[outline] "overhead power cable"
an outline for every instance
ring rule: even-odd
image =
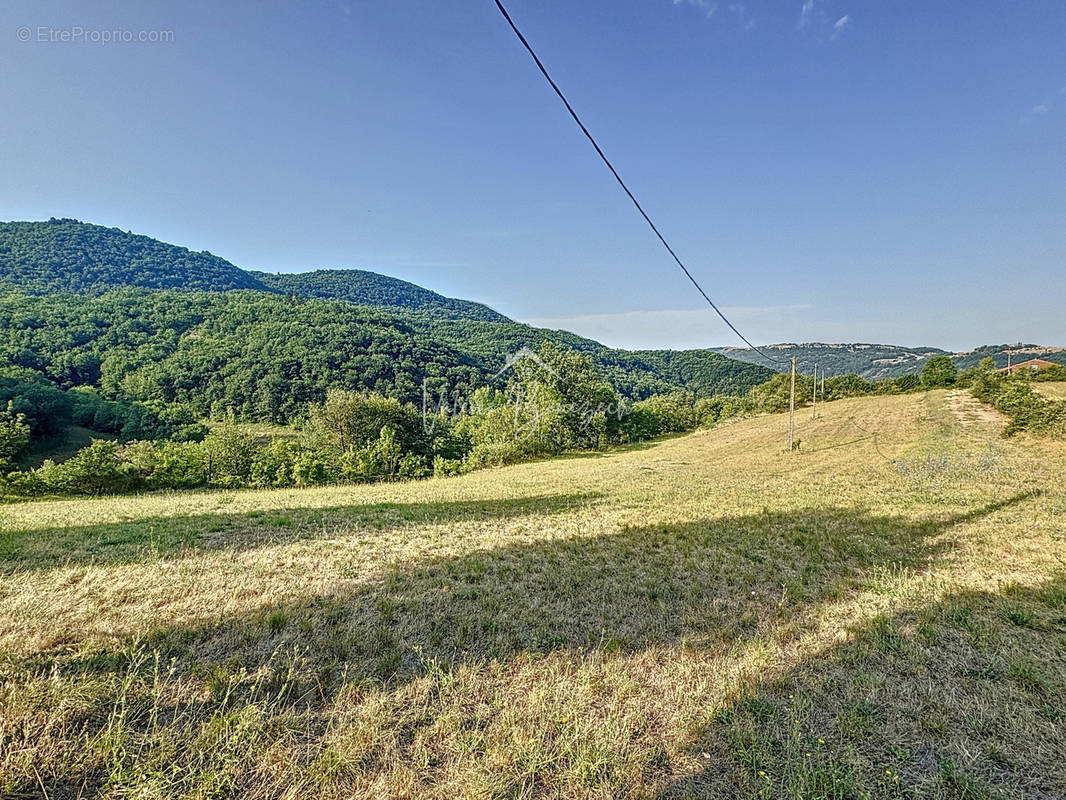
[[[769,355],[746,338],[711,299],[699,283],[684,264],[629,188],[556,83],[528,41],[519,29],[500,0],[494,0],[498,9],[512,30],[534,61],[539,70],[564,105],[571,116],[633,204],[673,259],[710,306],[733,332],[751,348],[772,363],[780,364],[785,362]]]

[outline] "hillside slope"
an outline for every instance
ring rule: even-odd
[[[480,304],[446,297],[401,280],[360,270],[328,270],[290,275],[248,273],[222,259],[109,228],[68,220],[0,224],[0,354],[8,365],[42,374],[62,387],[94,386],[110,398],[185,405],[200,415],[234,412],[244,419],[287,422],[332,387],[372,390],[418,404],[424,386],[465,394],[480,385],[503,385],[508,376],[496,376],[512,353],[550,341],[588,353],[619,392],[631,398],[684,389],[703,395],[718,393],[741,394],[771,376],[773,371],[704,350],[683,354],[619,351],[568,332],[537,329],[511,320]]]
[[[0,282],[14,288],[33,293],[67,292],[102,293],[118,287],[132,286],[141,288],[216,291],[263,288],[253,276],[221,258],[206,252],[196,252],[144,236],[69,219],[54,219],[47,222],[0,222]]]
[[[936,392],[827,402],[816,420],[798,415],[799,453],[784,453],[785,415],[759,417],[643,447],[404,484],[35,502],[5,507],[0,545],[0,642],[6,691],[0,721],[9,738],[0,763],[0,793],[18,797],[79,787],[84,795],[280,795],[293,798],[412,797],[446,800],[481,797],[745,797],[924,798],[1061,797],[1066,786],[1066,662],[1061,530],[1066,452],[1061,444],[1003,437],[996,415],[969,418]]]

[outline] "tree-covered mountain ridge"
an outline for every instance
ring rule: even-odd
[[[984,358],[991,357],[998,367],[1006,367],[1009,361],[1016,364],[1026,360],[1037,358],[1066,365],[1066,348],[1025,343],[986,345],[968,351],[952,352],[934,347],[908,347],[886,344],[864,343],[849,343],[839,344],[811,342],[807,343],[782,343],[760,346],[786,363],[794,356],[797,360],[797,369],[804,372],[812,372],[815,364],[829,376],[854,373],[868,380],[891,378],[920,371],[930,357],[941,355],[949,355],[960,370],[975,366]],[[764,363],[764,359],[755,351],[742,347],[722,347],[714,350],[733,359],[755,364]]]
[[[45,222],[0,223],[0,364],[67,389],[89,387],[109,399],[185,407],[200,416],[231,412],[242,418],[283,422],[323,399],[328,388],[367,390],[413,403],[422,402],[423,386],[463,393],[485,385],[503,385],[507,378],[496,376],[510,354],[549,342],[587,354],[620,394],[632,399],[684,389],[697,395],[742,394],[774,374],[766,367],[734,360],[709,350],[627,352],[568,332],[539,329],[511,320],[481,304],[449,298],[407,282],[363,270],[332,270],[286,275],[246,271],[211,253],[194,251],[121,230],[64,219]]]
[[[702,350],[620,351],[566,331],[544,331],[514,321],[481,303],[445,296],[404,280],[361,269],[327,269],[281,274],[245,270],[214,254],[165,243],[151,237],[71,219],[54,219],[44,222],[0,222],[0,285],[31,295],[72,294],[98,296],[121,289],[184,292],[224,292],[246,290],[311,300],[338,301],[400,314],[394,324],[428,332],[437,344],[453,350],[456,364],[480,363],[494,373],[509,353],[547,339],[593,354],[622,391],[637,395],[682,386],[702,395],[719,391],[738,393],[768,376],[765,359],[750,348],[725,347]],[[891,344],[810,342],[763,345],[785,364],[794,355],[801,370],[811,371],[815,363],[829,375],[855,373],[871,381],[917,371],[934,355],[949,354],[960,369],[972,366],[988,355],[1000,366],[1007,366],[1009,350],[1015,362],[1035,357],[1066,364],[1066,349],[1032,344],[990,345],[955,354],[936,347],[905,347]],[[641,388],[642,381],[618,374],[635,372],[644,377],[657,372],[659,378]],[[755,367],[739,368],[719,356]]]
[[[291,274],[273,274],[243,270],[226,260],[207,251],[195,251],[138,234],[69,219],[52,219],[46,222],[0,222],[0,279],[28,293],[41,294],[63,292],[97,295],[121,287],[186,291],[224,291],[244,289],[322,299],[345,300],[363,305],[432,310],[443,315],[494,322],[510,322],[508,318],[479,303],[447,297],[400,279],[360,269],[329,269]]]

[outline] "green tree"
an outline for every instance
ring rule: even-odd
[[[907,373],[895,379],[898,390],[902,392],[910,392],[918,389],[921,384],[921,377],[915,373]]]
[[[119,493],[137,488],[137,479],[132,473],[127,462],[123,461],[117,441],[95,440],[89,446],[84,448],[68,460],[58,464],[48,461],[37,473],[47,491],[64,494],[79,494],[98,495]]]
[[[30,439],[30,428],[23,414],[14,412],[12,402],[8,401],[6,409],[0,411],[0,467],[7,468],[13,466],[16,459],[29,443]]]
[[[922,383],[925,388],[932,388],[948,386],[955,383],[957,376],[957,369],[952,359],[945,355],[938,355],[930,358],[922,368]]]
[[[238,487],[250,482],[257,451],[256,442],[252,437],[231,423],[227,423],[214,431],[204,439],[205,467],[208,484],[227,487]]]
[[[425,431],[421,414],[414,407],[373,392],[359,392],[334,389],[327,392],[325,401],[311,410],[311,418],[314,434],[322,445],[344,452],[361,448],[378,441],[386,428],[391,430],[391,435],[401,450],[427,456],[431,451],[431,444]]]
[[[755,410],[768,413],[776,413],[787,411],[789,407],[791,391],[791,373],[778,373],[764,383],[752,388],[749,393],[748,399]],[[795,388],[795,403],[798,408],[806,403],[812,395],[813,383],[813,377],[797,373]]]
[[[825,391],[824,396],[827,401],[849,397],[857,397],[870,394],[874,386],[855,373],[847,373],[849,374],[834,376],[826,379],[824,385]]]
[[[621,399],[612,387],[599,373],[590,356],[546,341],[539,347],[535,358],[523,359],[515,364],[513,377],[509,387],[509,400],[515,406],[517,436],[537,442],[547,453],[587,447],[599,447],[616,438],[620,430],[620,410]]]

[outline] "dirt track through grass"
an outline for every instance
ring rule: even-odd
[[[46,502],[0,507],[0,796],[27,796],[192,797],[1061,797],[1066,795],[1066,502],[1064,445],[1000,437],[996,415],[963,415],[945,392],[833,402],[798,415],[799,454],[786,455],[784,418],[764,417],[642,447],[407,484]]]

